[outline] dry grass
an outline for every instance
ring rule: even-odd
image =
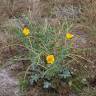
[[[10,44],[10,37],[11,39],[11,43],[13,43],[14,42],[12,38],[14,38],[13,35],[10,34],[7,29],[9,28],[10,30],[9,26],[5,26],[7,22],[4,23],[5,20],[6,22],[9,18],[13,18],[15,16],[20,16],[25,13],[25,14],[28,13],[28,17],[29,15],[32,20],[37,20],[37,22],[40,18],[40,20],[43,18],[49,18],[49,22],[53,25],[54,25],[58,26],[59,22],[62,19],[57,16],[58,14],[56,13],[55,15],[52,13],[54,8],[61,8],[61,9],[66,5],[70,6],[70,5],[78,7],[80,11],[79,18],[72,19],[75,23],[76,26],[73,29],[74,33],[76,33],[78,31],[83,32],[83,34],[87,34],[87,41],[86,45],[88,49],[86,51],[84,50],[81,51],[81,48],[78,52],[78,50],[76,50],[73,52],[81,56],[82,56],[88,60],[88,61],[90,60],[95,63],[93,65],[89,62],[85,62],[87,61],[83,59],[83,60],[75,56],[71,57],[72,58],[76,61],[70,66],[77,70],[77,74],[79,72],[80,75],[84,74],[85,77],[88,77],[88,75],[95,77],[96,73],[96,59],[95,61],[96,55],[96,50],[95,52],[96,46],[96,11],[96,0],[16,0],[0,0],[0,23],[2,24],[0,27],[0,47],[4,47],[6,45]],[[96,94],[94,91],[92,95],[89,95],[92,89],[91,87],[87,90],[82,91],[87,93],[81,93],[81,96],[95,96]],[[0,57],[3,60],[7,59],[5,58],[4,58]],[[84,73],[83,74],[82,68],[84,69]],[[86,72],[87,69],[87,74],[85,74]],[[83,68],[86,67],[87,65],[87,68]],[[84,39],[86,37],[85,35]],[[4,55],[6,53],[5,51]],[[62,15],[61,13],[60,16]],[[50,18],[51,16],[51,20]],[[9,25],[8,23],[7,25]],[[0,63],[2,63],[1,61]],[[80,67],[80,71],[79,69]],[[81,70],[81,74],[80,72]],[[88,92],[89,90],[90,92]],[[89,48],[90,47],[92,48]],[[9,53],[10,55],[10,52]],[[80,66],[81,65],[83,66]]]

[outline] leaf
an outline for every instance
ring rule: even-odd
[[[44,83],[43,88],[47,89],[47,88],[51,87],[51,83],[47,81],[44,81]]]
[[[32,85],[39,80],[40,76],[41,75],[35,74],[33,75],[31,75],[30,84]]]
[[[29,83],[28,80],[20,80],[20,89],[23,91],[27,89]]]
[[[60,78],[66,79],[67,77],[71,77],[71,74],[69,70],[65,68],[62,68],[60,75],[59,73]]]
[[[45,71],[43,75],[46,77],[44,78],[50,79],[55,76],[57,76],[61,68],[62,67],[58,65],[60,64],[54,64],[52,65]]]

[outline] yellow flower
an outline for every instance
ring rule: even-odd
[[[70,33],[66,33],[66,38],[70,40],[71,39],[72,39],[74,35]]]
[[[28,36],[30,33],[30,31],[28,27],[24,27],[22,33],[25,35],[23,36]]]
[[[55,60],[54,55],[48,55],[46,58],[48,64],[53,64]]]

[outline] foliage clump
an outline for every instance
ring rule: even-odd
[[[43,24],[36,24],[31,22],[28,17],[24,17],[24,21],[25,19],[28,23],[28,24],[23,26],[19,26],[16,31],[18,37],[21,42],[22,46],[24,46],[28,51],[27,56],[25,56],[31,63],[28,67],[25,73],[24,79],[28,79],[31,85],[33,85],[40,81],[41,79],[42,83],[43,84],[41,84],[43,88],[47,88],[52,87],[54,88],[54,83],[53,83],[55,79],[60,81],[64,80],[67,84],[69,82],[72,75],[71,70],[66,66],[67,64],[70,60],[68,60],[68,57],[70,53],[71,45],[70,41],[74,38],[74,36],[71,32],[71,29],[73,25],[72,22],[68,22],[67,20],[60,22],[60,24],[56,27],[51,26],[48,22],[46,22]],[[31,72],[30,76],[27,76],[27,75],[29,71]]]

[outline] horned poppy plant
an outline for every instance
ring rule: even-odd
[[[47,63],[49,64],[53,64],[55,60],[55,59],[54,55],[48,55],[46,58]]]
[[[70,33],[66,33],[66,39],[70,40],[71,39],[72,39],[74,35]]]
[[[28,27],[24,27],[22,33],[25,35],[23,36],[28,36],[30,33],[30,31]]]

